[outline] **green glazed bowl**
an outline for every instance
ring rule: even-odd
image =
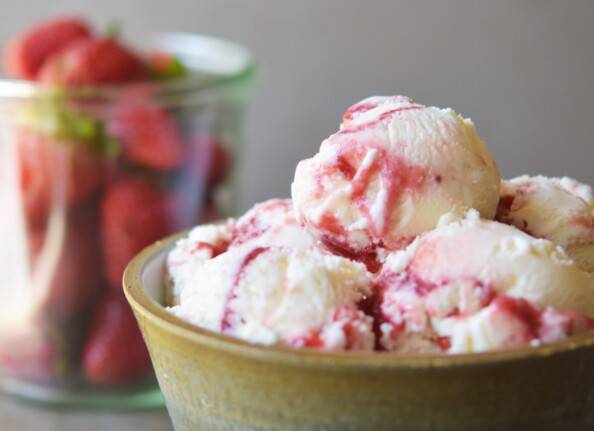
[[[178,236],[158,242],[145,250],[130,263],[124,278],[125,292],[145,337],[170,416],[177,431],[262,430],[288,431],[297,430],[361,431],[388,430],[416,431],[435,430],[467,431],[594,430],[594,334],[588,333],[560,342],[540,347],[476,354],[452,355],[394,355],[382,353],[330,353],[258,346],[192,326],[168,313],[163,307],[165,258]]]

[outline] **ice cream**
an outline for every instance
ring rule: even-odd
[[[592,327],[594,320],[594,281],[590,275],[580,270],[561,248],[549,241],[532,237],[513,227],[496,222],[480,219],[477,211],[470,211],[465,219],[451,222],[421,236],[406,249],[390,255],[377,279],[379,303],[378,325],[381,329],[381,344],[389,351],[437,352],[444,351],[451,353],[472,352],[555,341]]]
[[[246,244],[254,246],[286,246],[294,248],[310,248],[316,243],[313,238],[295,219],[292,200],[288,199],[272,199],[256,205],[237,220],[234,226],[230,247],[234,247]]]
[[[190,281],[193,273],[196,269],[203,265],[207,260],[211,259],[227,249],[229,243],[232,235],[233,222],[229,219],[227,222],[216,225],[201,225],[192,229],[188,235],[180,239],[172,251],[168,254],[167,265],[166,284],[168,285],[167,300],[169,304],[178,304],[181,291]]]
[[[314,249],[295,249],[287,247],[245,245],[229,249],[224,253],[207,261],[194,272],[189,285],[181,291],[180,304],[170,309],[174,314],[201,327],[231,335],[253,342],[268,345],[285,345],[299,347],[311,347],[329,350],[372,350],[374,346],[372,319],[357,309],[357,303],[371,292],[371,279],[364,265]]]
[[[372,318],[359,310],[358,303],[371,294],[371,276],[363,264],[333,255],[318,247],[315,240],[294,219],[292,201],[273,199],[255,206],[240,218],[217,225],[198,226],[178,242],[168,257],[168,270],[173,293],[172,313],[199,326],[265,345],[283,345],[331,350],[372,350],[375,340],[372,328]]]
[[[568,177],[558,178],[550,178],[542,176],[525,176],[503,181],[501,188],[501,198],[497,212],[497,219],[502,222],[513,225],[535,237],[548,239],[563,247],[571,258],[575,260],[582,269],[590,272],[594,271],[594,199],[591,188]]]
[[[497,167],[471,122],[452,110],[423,106],[401,96],[368,98],[347,109],[338,132],[326,139],[315,156],[298,164],[292,186],[292,200],[272,200],[259,204],[235,221],[197,227],[177,243],[167,261],[173,296],[171,312],[194,325],[259,344],[334,350],[378,350],[396,353],[465,353],[549,343],[594,328],[594,275],[581,269],[594,269],[593,196],[590,188],[567,178],[522,177],[501,183]]]
[[[483,141],[478,135],[471,120],[465,119],[452,110],[424,106],[402,96],[388,97],[372,97],[355,104],[346,111],[339,131],[325,140],[315,156],[298,164],[292,186],[292,195],[298,220],[313,234],[329,247],[346,255],[371,254],[382,248],[393,250],[403,248],[419,234],[435,227],[441,215],[451,211],[464,211],[469,208],[476,208],[484,218],[493,218],[499,198],[500,177],[496,165]]]
[[[167,259],[169,294],[168,303],[173,304],[178,304],[181,291],[190,282],[193,272],[208,260],[230,249],[244,245],[255,247],[262,246],[284,246],[294,248],[308,248],[314,246],[314,240],[297,222],[293,214],[292,202],[287,199],[272,199],[256,205],[237,220],[231,219],[219,224],[198,226],[191,230],[189,234],[179,240]]]

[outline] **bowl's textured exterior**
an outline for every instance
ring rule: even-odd
[[[260,347],[194,327],[172,316],[162,307],[164,258],[176,238],[170,238],[146,249],[130,265],[125,276],[125,290],[146,340],[174,427],[177,431],[260,430],[290,431],[295,430],[397,430],[410,431],[441,430],[464,431],[594,430],[594,335],[586,334],[543,347],[482,354],[449,356],[421,356],[360,353],[329,353]]]

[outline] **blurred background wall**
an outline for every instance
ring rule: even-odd
[[[451,107],[474,120],[480,132],[491,148],[505,177],[524,173],[572,176],[594,184],[594,0],[450,0],[446,1],[346,0],[306,0],[290,1],[268,0],[179,0],[23,1],[1,0],[0,41],[24,27],[31,21],[55,14],[72,12],[85,14],[99,24],[104,24],[115,18],[124,23],[126,32],[176,30],[208,33],[236,40],[252,48],[260,65],[260,71],[248,120],[247,145],[242,172],[241,209],[268,197],[288,195],[294,167],[297,161],[313,154],[322,139],[336,130],[341,114],[349,104],[372,94],[406,94],[425,104]]]

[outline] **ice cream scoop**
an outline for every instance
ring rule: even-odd
[[[245,245],[256,246],[281,246],[299,249],[312,247],[315,243],[314,239],[301,227],[295,219],[291,200],[285,199],[272,199],[256,205],[237,220],[231,219],[219,224],[197,226],[186,236],[179,240],[167,259],[169,292],[169,304],[179,304],[179,296],[182,290],[188,285],[194,271],[208,260],[230,249]]]
[[[470,211],[464,219],[451,222],[419,237],[407,249],[390,254],[377,281],[380,313],[381,343],[389,351],[446,351],[450,353],[479,351],[554,341],[592,327],[594,315],[594,286],[592,277],[579,269],[561,248],[546,240],[534,238],[513,227],[497,222],[480,219],[477,211]]]
[[[207,261],[195,271],[187,287],[181,291],[180,305],[171,308],[172,312],[181,318],[201,327],[231,335],[253,342],[268,345],[283,345],[331,350],[372,350],[374,346],[374,337],[371,318],[358,309],[357,305],[371,290],[370,286],[371,278],[364,265],[314,249],[306,250],[272,246],[268,247],[245,244],[228,250],[224,253]]]
[[[292,186],[292,195],[298,220],[311,232],[334,251],[351,256],[359,254],[373,254],[379,249],[395,250],[403,248],[418,235],[435,227],[441,215],[451,211],[464,211],[469,208],[476,208],[484,218],[494,217],[499,197],[500,178],[496,165],[483,140],[479,137],[471,120],[465,119],[451,109],[443,109],[421,105],[404,96],[372,97],[355,104],[346,111],[339,131],[325,140],[315,156],[298,164]]]
[[[589,271],[594,271],[594,198],[590,187],[575,180],[567,177],[559,178],[550,178],[542,176],[523,176],[501,182],[501,198],[497,212],[497,219],[502,222],[513,225],[535,237],[548,239],[565,248],[569,256],[575,260],[582,269]]]

